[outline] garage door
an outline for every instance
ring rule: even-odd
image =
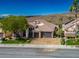
[[[44,38],[52,38],[52,32],[41,32],[41,37]]]

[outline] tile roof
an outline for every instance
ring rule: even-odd
[[[70,28],[76,24],[79,24],[78,21],[79,23],[79,18],[63,26],[64,29],[66,29]]]
[[[52,32],[56,29],[54,28],[57,27],[57,26],[44,20],[45,19],[41,19],[37,18],[39,19],[33,18],[28,18],[28,23],[34,27],[38,26],[38,27],[34,29],[34,30],[38,32],[39,31],[48,32]],[[37,20],[38,24],[35,24],[35,23]]]

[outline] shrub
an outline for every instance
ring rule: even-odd
[[[26,39],[22,38],[16,38],[17,41],[22,42],[26,42]]]
[[[62,45],[65,45],[65,39],[62,39],[61,42]]]
[[[19,38],[17,38],[14,40],[9,39],[11,40],[7,40],[4,38],[5,39],[1,39],[3,40],[2,43],[3,44],[20,44],[29,43],[33,40],[29,39]]]
[[[58,37],[64,37],[64,33],[62,29],[58,29],[58,31],[56,33]]]
[[[74,43],[75,45],[74,40],[70,39],[66,41],[66,45],[74,45]]]
[[[6,39],[4,38],[2,38],[2,41],[6,41]]]
[[[32,39],[27,39],[27,43],[31,43]]]
[[[79,45],[79,40],[78,38],[75,42],[75,45]]]
[[[5,40],[7,41],[2,41],[3,44],[16,44],[17,43],[18,44],[20,42],[13,40]]]

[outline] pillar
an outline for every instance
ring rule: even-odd
[[[28,38],[28,34],[29,30],[27,28],[26,33],[26,38]]]
[[[39,32],[39,38],[41,38],[41,32]]]
[[[32,30],[32,38],[34,38],[34,30]]]
[[[52,31],[51,37],[53,38],[53,33]]]

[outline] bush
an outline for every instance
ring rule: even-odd
[[[64,37],[64,31],[62,29],[58,29],[58,31],[56,33],[58,37]]]
[[[26,39],[22,38],[16,38],[17,41],[22,42],[26,42]]]
[[[62,39],[61,42],[62,45],[65,45],[65,39]]]
[[[17,43],[18,45],[19,42],[15,40],[5,40],[7,41],[2,41],[2,44],[16,44]]]
[[[75,45],[79,45],[79,40],[78,38],[75,42]]]
[[[20,44],[29,43],[33,40],[29,39],[19,38],[17,38],[14,40],[9,39],[11,40],[7,40],[4,38],[5,39],[1,39],[3,40],[2,43],[3,44]]]
[[[66,45],[74,45],[74,43],[75,45],[74,40],[71,39],[66,41]]]
[[[2,41],[6,41],[6,39],[4,38],[2,38]]]
[[[32,39],[27,39],[27,43],[31,43]]]

